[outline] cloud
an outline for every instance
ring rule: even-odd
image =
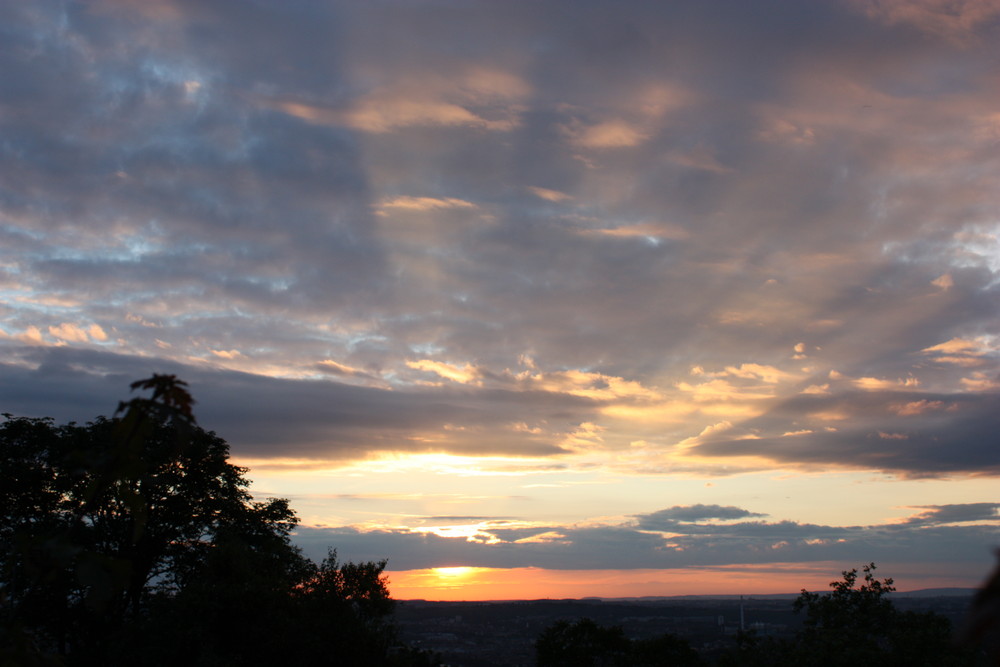
[[[696,523],[708,519],[731,520],[765,516],[766,515],[751,512],[742,508],[731,506],[707,505],[698,504],[690,506],[678,506],[643,515],[638,515],[636,526],[643,530],[649,530],[670,531],[682,524]]]
[[[230,441],[239,457],[286,472],[353,466],[431,468],[445,480],[558,471],[580,477],[676,478],[722,486],[741,472],[879,470],[898,478],[937,477],[926,505],[974,495],[975,478],[998,476],[994,442],[1000,370],[995,333],[1000,325],[996,166],[998,96],[993,45],[1000,42],[994,2],[783,3],[770,13],[744,3],[553,2],[541,3],[7,3],[2,5],[4,94],[0,125],[0,396],[7,411],[82,421],[113,408],[131,380],[171,371],[192,382],[203,423]],[[678,562],[710,551],[707,541],[667,545],[626,522],[595,529],[546,522],[518,534],[548,564],[591,540],[600,555],[636,545],[635,563]],[[744,523],[743,532],[770,531],[761,541],[734,542],[737,554],[805,554],[839,552],[837,531],[746,518],[706,518],[702,524]],[[383,529],[378,535],[346,531],[344,540],[381,539],[451,554],[455,542]],[[638,521],[648,496],[621,513]],[[872,506],[885,510],[886,494],[872,493]]]
[[[619,238],[640,238],[645,240],[658,242],[665,239],[670,240],[677,240],[687,238],[690,233],[679,227],[663,223],[648,222],[650,223],[643,223],[624,225],[612,228],[592,229],[582,229],[581,233],[585,234]]]
[[[681,382],[676,385],[680,390],[691,393],[695,401],[759,400],[771,398],[775,395],[773,389],[766,386],[748,386],[737,384],[721,379],[715,379],[703,383],[695,384]]]
[[[869,377],[863,377],[854,380],[854,384],[861,389],[872,391],[878,391],[917,386],[920,382],[914,378],[892,380]]]
[[[478,379],[479,374],[475,368],[467,364],[462,368],[441,362],[437,362],[430,360],[407,361],[407,365],[411,368],[419,370],[431,372],[441,377],[461,384],[476,383],[481,383]]]
[[[837,527],[785,521],[739,521],[764,515],[736,507],[705,506],[677,507],[639,516],[635,523],[589,525],[543,525],[509,528],[503,523],[480,522],[475,532],[433,532],[422,530],[344,527],[331,528],[299,527],[294,538],[310,556],[325,552],[327,545],[336,547],[340,556],[350,560],[371,560],[392,553],[389,570],[417,569],[442,565],[486,567],[538,567],[558,570],[673,568],[818,561],[831,559],[851,564],[864,561],[940,563],[961,554],[960,562],[952,560],[953,566],[974,580],[990,563],[989,534],[996,529],[998,520],[993,502],[929,507],[900,523]]]
[[[963,377],[960,381],[961,385],[968,391],[974,391],[993,392],[1000,388],[1000,379],[988,377],[986,373],[977,371],[972,373],[971,377]]]
[[[51,336],[60,340],[68,342],[89,342],[89,337],[86,330],[76,325],[69,323],[63,323],[57,326],[52,326],[48,327],[48,331]]]
[[[996,475],[1000,470],[988,444],[994,427],[995,411],[1000,408],[1000,394],[993,392],[973,394],[928,395],[870,391],[862,393],[840,393],[833,395],[803,395],[776,406],[761,415],[721,432],[699,436],[692,454],[714,457],[762,456],[779,465],[822,466],[888,471],[905,477],[947,477],[951,475]],[[783,437],[792,425],[811,426],[812,433],[794,438]],[[834,414],[841,423],[832,431],[823,426]]]
[[[910,24],[929,32],[943,35],[960,43],[965,43],[975,35],[975,29],[981,24],[992,21],[1000,14],[1000,7],[992,0],[890,0],[878,3],[871,3],[855,0],[854,4],[873,17],[890,24],[903,23]]]
[[[433,100],[400,99],[385,95],[376,95],[359,102],[354,108],[344,111],[288,101],[272,103],[275,108],[297,118],[318,124],[341,125],[369,132],[382,133],[405,127],[467,125],[488,127],[492,129],[509,127],[506,123],[489,122],[459,105]]]
[[[554,190],[533,186],[529,186],[528,189],[536,196],[547,201],[556,203],[566,201],[572,199],[571,195]]]
[[[967,340],[959,338],[954,338],[943,343],[925,348],[921,352],[932,357],[937,363],[950,364],[965,367],[977,367],[987,363],[983,357],[993,351],[990,345],[984,340]]]
[[[579,147],[593,149],[622,148],[635,146],[647,139],[647,135],[626,121],[618,119],[614,119],[587,126],[582,124],[576,123],[564,128],[572,143]]]
[[[400,196],[383,201],[380,205],[380,210],[391,209],[398,209],[420,211],[425,211],[439,209],[462,208],[475,208],[475,204],[456,198],[411,197],[407,196]]]
[[[360,378],[374,380],[382,380],[376,374],[328,359],[315,363],[315,367],[322,373],[340,377],[355,378]]]
[[[906,519],[905,524],[926,525],[952,525],[958,523],[984,522],[988,525],[1000,522],[1000,503],[966,503],[962,504],[938,505],[917,507],[921,512]]]
[[[900,416],[917,415],[923,414],[930,411],[948,409],[955,406],[949,406],[942,401],[931,401],[924,398],[919,400],[911,401],[891,407],[890,409]]]
[[[245,458],[301,458],[343,463],[350,460],[365,459],[379,452],[423,452],[446,451],[456,454],[550,456],[565,452],[556,445],[560,428],[570,430],[591,414],[591,402],[571,395],[533,391],[520,392],[493,390],[472,394],[441,389],[396,390],[308,380],[288,380],[176,363],[166,360],[60,347],[56,348],[24,348],[19,365],[3,364],[0,398],[8,412],[27,416],[51,416],[60,421],[86,421],[111,410],[127,391],[128,383],[155,372],[175,374],[189,382],[198,403],[198,419],[206,427],[226,435],[235,455]],[[555,427],[556,435],[540,436],[532,431],[503,428],[522,419]]]
[[[703,170],[720,174],[725,174],[733,171],[733,169],[722,164],[718,160],[711,149],[703,146],[699,146],[689,151],[675,155],[671,158],[676,163],[689,168]]]
[[[41,330],[36,326],[28,326],[25,331],[18,334],[11,335],[0,330],[0,338],[10,338],[24,344],[33,345],[45,345]]]

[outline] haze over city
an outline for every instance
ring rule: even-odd
[[[211,0],[44,0],[0,4],[0,412],[82,422],[113,412],[132,380],[167,372],[189,382],[198,422],[227,440],[259,497],[288,497],[301,519],[294,541],[315,559],[334,546],[343,560],[388,560],[390,591],[400,599],[458,600],[774,593],[823,588],[843,570],[873,561],[902,590],[979,585],[998,545],[1000,453],[1000,2],[995,0],[635,1],[631,0],[230,2]]]

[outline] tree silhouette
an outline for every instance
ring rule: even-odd
[[[537,667],[685,667],[703,664],[698,655],[686,641],[670,634],[644,640],[629,640],[620,626],[603,627],[586,617],[571,623],[565,620],[559,621],[544,629],[535,642]]]
[[[602,666],[618,664],[628,651],[629,642],[620,626],[602,627],[589,618],[583,618],[571,623],[567,621],[559,621],[545,629],[535,642],[537,662],[539,667]]]
[[[792,640],[761,639],[750,633],[741,636],[737,653],[728,657],[723,664],[751,666],[791,666],[856,667],[860,665],[878,665],[882,667],[943,667],[975,664],[971,652],[955,647],[951,637],[951,625],[946,617],[929,612],[899,611],[888,597],[895,590],[891,577],[880,580],[875,576],[876,564],[870,563],[862,568],[863,576],[860,580],[857,568],[842,572],[842,579],[829,583],[832,591],[823,595],[803,590],[794,603],[794,611],[806,613],[802,629]]]
[[[156,375],[131,387],[152,394],[121,403],[113,419],[100,417],[84,425],[55,425],[51,419],[18,418],[5,414],[0,434],[0,664],[89,664],[201,665],[325,664],[336,654],[340,665],[385,664],[395,636],[388,619],[393,608],[383,572],[386,562],[339,564],[334,553],[317,566],[289,541],[298,518],[285,499],[253,500],[245,469],[229,463],[229,444],[196,424],[186,384],[170,375]]]
[[[971,604],[962,634],[963,644],[974,649],[978,649],[989,655],[995,665],[1000,665],[1000,548],[995,551],[999,563],[977,592]]]

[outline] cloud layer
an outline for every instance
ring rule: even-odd
[[[83,421],[113,408],[130,381],[158,372],[173,372],[192,383],[202,423],[228,438],[236,455],[259,465],[312,471],[417,454],[465,457],[499,474],[559,472],[710,480],[767,471],[785,475],[877,470],[895,479],[952,481],[926,505],[991,503],[967,481],[1000,474],[996,442],[1000,404],[1000,92],[994,45],[1000,41],[1000,4],[994,0],[772,3],[635,2],[457,3],[424,2],[232,3],[201,0],[47,0],[0,6],[0,399],[3,411]],[[600,529],[570,529],[568,519],[511,540],[509,563],[551,563],[596,541],[636,543],[636,562],[655,562],[663,542],[641,526],[736,521],[733,535],[764,529],[777,544],[784,528],[736,505],[696,498],[686,510],[663,510]],[[787,540],[797,557],[840,549],[836,532],[795,523]],[[436,541],[386,527],[383,534],[345,527],[342,538]],[[939,530],[986,541],[982,533],[947,525]],[[710,548],[700,532],[682,553]],[[904,545],[916,525],[891,535]],[[862,541],[868,526],[842,539]]]
[[[336,544],[340,554],[359,560],[375,559],[379,553],[392,554],[391,566],[395,571],[446,566],[470,566],[503,568],[535,566],[550,569],[665,569],[794,562],[835,561],[857,563],[875,560],[884,564],[951,564],[958,574],[972,566],[986,566],[988,560],[978,547],[995,535],[1000,517],[997,503],[929,506],[898,524],[841,527],[744,518],[763,516],[738,507],[706,506],[676,507],[634,517],[627,522],[598,525],[525,525],[521,522],[508,520],[467,521],[465,535],[433,527],[444,522],[429,517],[427,528],[363,531],[356,528],[300,528],[297,538],[310,554],[321,554],[328,544]]]

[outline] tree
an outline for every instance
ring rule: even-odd
[[[894,617],[895,610],[887,595],[895,590],[892,577],[879,581],[874,574],[876,567],[874,563],[863,566],[864,582],[855,589],[858,579],[858,569],[844,571],[842,580],[831,582],[832,592],[824,595],[803,590],[792,606],[796,612],[805,611],[803,640],[813,646],[834,649],[847,660],[853,654],[867,654],[878,649]]]
[[[649,639],[633,640],[630,650],[627,664],[633,667],[693,667],[704,664],[699,655],[686,640],[669,633],[665,633],[659,636]]]
[[[833,591],[822,595],[803,590],[793,605],[796,612],[805,612],[802,630],[791,640],[761,639],[749,634],[741,637],[739,650],[727,663],[741,665],[852,667],[860,665],[879,665],[883,667],[942,667],[973,664],[972,653],[955,647],[951,639],[951,625],[947,618],[934,613],[902,612],[895,607],[887,596],[895,590],[891,577],[880,580],[875,576],[876,564],[870,563],[862,567],[863,579],[859,581],[857,569],[842,572],[842,579],[829,583]]]
[[[620,626],[602,627],[589,618],[583,618],[571,623],[565,620],[559,621],[545,629],[539,636],[535,644],[538,667],[564,667],[617,665],[628,651],[629,642]]]
[[[370,664],[382,661],[394,639],[388,618],[392,608],[383,571],[386,563],[338,564],[333,553],[320,566],[305,558],[289,539],[298,519],[286,499],[253,500],[245,470],[228,462],[228,443],[196,425],[186,384],[173,376],[157,375],[131,385],[152,395],[121,403],[113,419],[100,417],[84,425],[55,425],[51,419],[5,417],[0,430],[0,664],[41,663],[57,655],[67,664],[275,664],[297,656],[302,663],[328,663],[332,651],[345,657],[338,664]],[[323,641],[300,641],[312,628],[322,633]],[[306,655],[309,648],[326,652]]]
[[[619,666],[624,667],[685,667],[703,664],[698,655],[686,641],[670,634],[644,640],[629,640],[620,626],[603,627],[586,617],[571,623],[565,620],[559,621],[546,628],[539,636],[535,643],[537,663],[539,667]]]
[[[997,566],[979,589],[973,599],[962,633],[962,644],[974,650],[978,650],[991,658],[994,663],[1000,665],[1000,561]],[[1000,560],[1000,548],[994,553]]]

